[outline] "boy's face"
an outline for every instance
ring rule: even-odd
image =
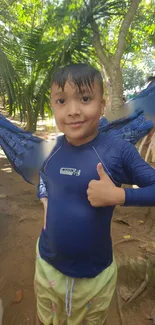
[[[64,87],[64,91],[60,88],[54,83],[51,89],[51,104],[54,114],[57,125],[60,131],[64,133],[68,141],[72,144],[76,146],[83,144],[92,140],[97,134],[98,124],[101,113],[103,109],[103,97],[101,93],[101,89],[97,78],[92,86],[92,90],[89,90],[85,85],[83,88],[81,94],[75,84],[69,81],[67,81]]]

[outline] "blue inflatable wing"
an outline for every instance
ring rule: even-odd
[[[43,140],[38,137],[34,136],[30,133],[23,130],[15,126],[8,120],[0,114],[0,145],[5,153],[15,171],[23,177],[26,182],[32,183],[35,175],[38,174],[49,155],[52,150],[52,144]],[[100,119],[98,128],[100,132],[107,132],[114,137],[120,137],[134,144],[140,139],[144,136],[149,133],[153,126],[153,122],[145,119],[144,113],[142,110],[138,110],[128,117],[117,120],[110,123],[104,117]]]
[[[150,83],[147,88],[143,90],[134,98],[128,102],[126,104],[124,109],[127,110],[129,115],[135,112],[140,109],[141,110],[143,110],[145,117],[155,121],[155,81],[154,81]]]
[[[107,132],[115,137],[119,137],[132,143],[132,144],[136,144],[139,140],[149,133],[152,128],[153,128],[154,124],[152,120],[147,120],[145,117],[143,110],[138,110],[126,118],[124,118],[105,124],[105,120],[104,122],[102,118],[100,121],[99,126],[99,131],[102,132]]]
[[[30,157],[29,156],[30,153],[38,149],[38,152],[40,152],[41,144],[44,141],[38,137],[34,136],[30,133],[23,130],[17,127],[3,116],[4,115],[0,114],[0,145],[2,148],[15,171],[21,175],[26,181],[31,183],[31,178],[33,174],[32,165],[31,166],[24,166],[23,162],[26,156]]]

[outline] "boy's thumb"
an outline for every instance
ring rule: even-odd
[[[103,165],[100,163],[98,163],[97,167],[97,171],[101,181],[103,179],[105,175],[105,170],[104,172]]]

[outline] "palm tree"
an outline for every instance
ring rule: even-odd
[[[106,83],[111,85],[108,88],[111,98],[111,110],[114,112],[118,112],[123,105],[123,83],[121,67],[121,61],[123,53],[125,50],[127,35],[137,9],[141,1],[142,0],[133,0],[129,1],[123,0],[86,0],[76,1],[72,0],[70,1],[63,1],[59,7],[57,7],[56,17],[57,21],[62,19],[68,24],[70,32],[68,38],[72,47],[73,47],[74,39],[78,38],[79,48],[87,45],[88,52],[87,59],[89,62],[97,60],[103,73]],[[93,52],[92,61],[89,57],[91,47],[91,55]]]
[[[9,32],[3,32],[3,38],[1,37],[1,52],[2,60],[0,66],[1,93],[7,93],[9,100],[10,107],[9,111],[11,115],[15,110],[19,110],[22,118],[26,115],[28,130],[35,130],[38,117],[40,115],[44,117],[45,112],[51,113],[49,105],[49,92],[51,76],[59,67],[72,62],[88,62],[102,69],[105,80],[110,79],[112,92],[112,110],[117,111],[122,105],[123,92],[122,79],[120,64],[121,58],[125,44],[126,35],[136,9],[140,0],[131,1],[131,5],[127,6],[127,0],[79,0],[78,2],[73,0],[65,0],[60,2],[44,3],[44,9],[36,6],[29,25],[27,25],[26,17],[22,27],[16,16],[12,16],[16,23],[10,27]],[[108,36],[108,27],[113,25],[115,20],[122,22],[119,34],[118,43],[115,40],[115,47],[111,53],[106,43],[106,39]],[[39,19],[41,10],[44,14]],[[19,31],[15,26],[19,25]]]

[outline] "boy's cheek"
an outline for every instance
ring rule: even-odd
[[[64,124],[62,119],[58,114],[54,114],[54,116],[56,123],[59,128]]]

